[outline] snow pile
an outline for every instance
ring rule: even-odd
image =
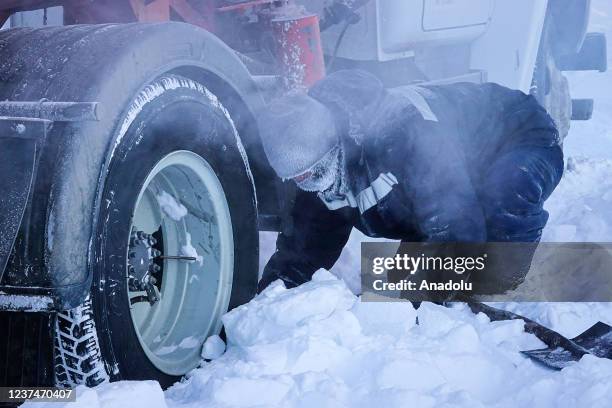
[[[204,261],[204,260],[203,256],[199,255],[195,247],[192,245],[191,236],[189,233],[186,233],[186,243],[181,247],[180,251],[180,255],[183,256],[195,258],[198,263],[202,266]]]
[[[224,319],[228,342],[226,353],[191,373],[188,378],[165,392],[168,406],[245,407],[249,406],[282,407],[361,407],[448,406],[461,407],[568,406],[607,406],[612,393],[612,361],[589,357],[561,372],[549,371],[522,357],[519,350],[543,347],[541,341],[523,332],[521,321],[491,322],[483,315],[475,316],[463,306],[450,309],[426,303],[416,312],[410,303],[361,303],[342,282],[326,271],[318,271],[313,281],[298,288],[287,290],[279,281],[250,303],[227,314]]]
[[[589,356],[559,372],[542,368],[521,355],[518,351],[544,347],[538,339],[524,332],[521,321],[490,322],[486,316],[473,314],[461,303],[451,309],[425,302],[417,311],[410,303],[362,303],[343,282],[327,271],[320,270],[311,282],[289,290],[277,281],[251,302],[226,314],[224,320],[228,340],[227,351],[219,336],[210,337],[203,348],[203,364],[163,394],[156,382],[122,382],[101,385],[94,389],[77,388],[78,403],[54,404],[53,407],[123,407],[128,400],[131,407],[300,407],[463,407],[508,407],[525,406],[552,407],[566,406],[585,407],[608,407],[612,394],[612,361]],[[548,315],[570,324],[574,305],[560,304],[561,312]]]
[[[550,303],[536,303],[527,302],[523,303],[507,303],[495,305],[505,309],[530,318],[548,327],[552,328],[556,331],[565,336],[571,338],[583,332],[599,321],[612,325],[612,303],[606,303],[587,302],[577,303],[562,302]]]
[[[612,237],[612,220],[610,216],[612,205],[612,159],[589,159],[581,156],[575,157],[570,156],[567,160],[566,169],[562,181],[546,204],[546,208],[550,214],[549,223],[543,234],[543,240],[551,242],[609,242]]]
[[[76,390],[76,402],[49,402],[45,403],[39,402],[31,402],[23,404],[21,408],[91,408],[124,407],[128,406],[131,408],[165,408],[167,406],[164,400],[164,395],[159,383],[152,381],[125,381],[114,383],[104,383],[92,389],[80,385]]]
[[[160,356],[170,354],[174,352],[179,349],[192,349],[196,348],[200,344],[200,340],[193,336],[189,336],[181,340],[179,343],[161,347],[157,351],[156,349],[156,354]]]
[[[225,352],[226,346],[224,342],[219,335],[213,335],[208,338],[203,345],[202,349],[201,358],[209,360],[213,360],[221,356]]]
[[[161,191],[161,193],[156,196],[159,205],[163,212],[174,221],[179,221],[188,214],[187,208],[176,200],[173,196],[165,191]]]

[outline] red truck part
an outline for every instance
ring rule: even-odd
[[[277,57],[281,66],[287,88],[297,88],[310,87],[325,76],[325,64],[322,50],[318,16],[304,13],[295,15],[280,16],[272,19],[271,23],[277,47]]]

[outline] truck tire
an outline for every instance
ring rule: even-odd
[[[571,121],[572,111],[571,113],[572,104],[568,81],[562,71],[558,69],[554,54],[554,42],[552,26],[555,23],[549,15],[546,19],[543,29],[532,83],[531,92],[548,112],[557,125],[559,132],[560,140],[563,141],[569,132]]]
[[[109,375],[111,379],[156,379],[166,388],[199,364],[202,344],[208,336],[220,333],[222,315],[230,309],[251,299],[257,279],[255,209],[250,182],[237,135],[229,117],[214,95],[200,84],[183,77],[173,75],[162,77],[151,83],[134,99],[123,127],[125,132],[117,146],[106,177],[102,199],[105,204],[98,218],[98,236],[93,240],[96,259],[91,300],[71,311],[58,314],[56,326],[56,376],[58,384],[71,386],[81,383],[95,385]],[[161,259],[161,256],[187,256],[195,260]]]
[[[0,36],[0,99],[16,100],[99,101],[100,122],[55,123],[41,149],[38,178],[33,190],[32,206],[21,229],[42,242],[25,242],[30,252],[39,248],[42,254],[31,270],[41,269],[59,283],[91,281],[81,296],[65,300],[68,307],[56,316],[54,350],[55,373],[57,385],[95,384],[107,380],[157,380],[164,388],[171,385],[201,362],[200,349],[207,336],[221,332],[221,316],[230,309],[250,300],[256,294],[258,259],[257,209],[255,189],[244,149],[229,112],[202,79],[189,77],[186,66],[201,67],[204,53],[227,48],[208,33],[187,24],[165,23],[65,27],[13,30]],[[230,75],[235,55],[219,53],[218,60],[225,60]],[[15,258],[24,250],[16,245]]]

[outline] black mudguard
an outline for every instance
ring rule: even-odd
[[[37,145],[40,140],[44,139],[49,122],[44,120],[30,119],[26,120],[22,119],[0,118],[0,185],[0,229],[2,236],[0,240],[0,283],[13,247],[29,198],[35,172],[37,151]]]

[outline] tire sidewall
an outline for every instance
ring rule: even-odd
[[[160,159],[174,151],[183,150],[191,151],[201,156],[212,166],[224,189],[229,206],[234,240],[234,270],[230,309],[250,300],[255,293],[257,281],[257,253],[256,210],[253,187],[236,139],[235,129],[221,107],[200,91],[186,86],[167,90],[147,103],[135,117],[112,154],[102,190],[101,206],[95,230],[92,296],[95,317],[103,358],[111,379],[157,379],[163,387],[169,386],[180,378],[162,372],[153,366],[141,348],[131,317],[127,287],[127,249],[132,215],[138,194],[148,174]]]
[[[166,73],[179,72],[208,84],[231,103],[234,93],[240,102],[245,104],[249,112],[256,111],[261,102],[257,89],[247,70],[230,48],[213,35],[193,25],[173,22],[80,26],[35,30],[31,43],[45,45],[23,51],[29,61],[36,52],[35,67],[44,66],[45,70],[23,70],[30,73],[23,78],[24,86],[29,93],[21,96],[27,100],[46,98],[50,100],[97,102],[97,121],[55,123],[50,129],[40,155],[40,168],[43,174],[37,178],[34,190],[36,201],[33,211],[28,220],[30,234],[41,254],[33,260],[43,262],[52,286],[71,291],[60,298],[61,307],[67,310],[79,306],[88,294],[92,279],[92,266],[96,261],[92,253],[93,243],[89,240],[97,234],[95,227],[102,204],[101,191],[109,164],[109,153],[114,147],[127,109],[143,87]],[[247,140],[254,132],[245,131]],[[244,120],[241,110],[238,119]]]

